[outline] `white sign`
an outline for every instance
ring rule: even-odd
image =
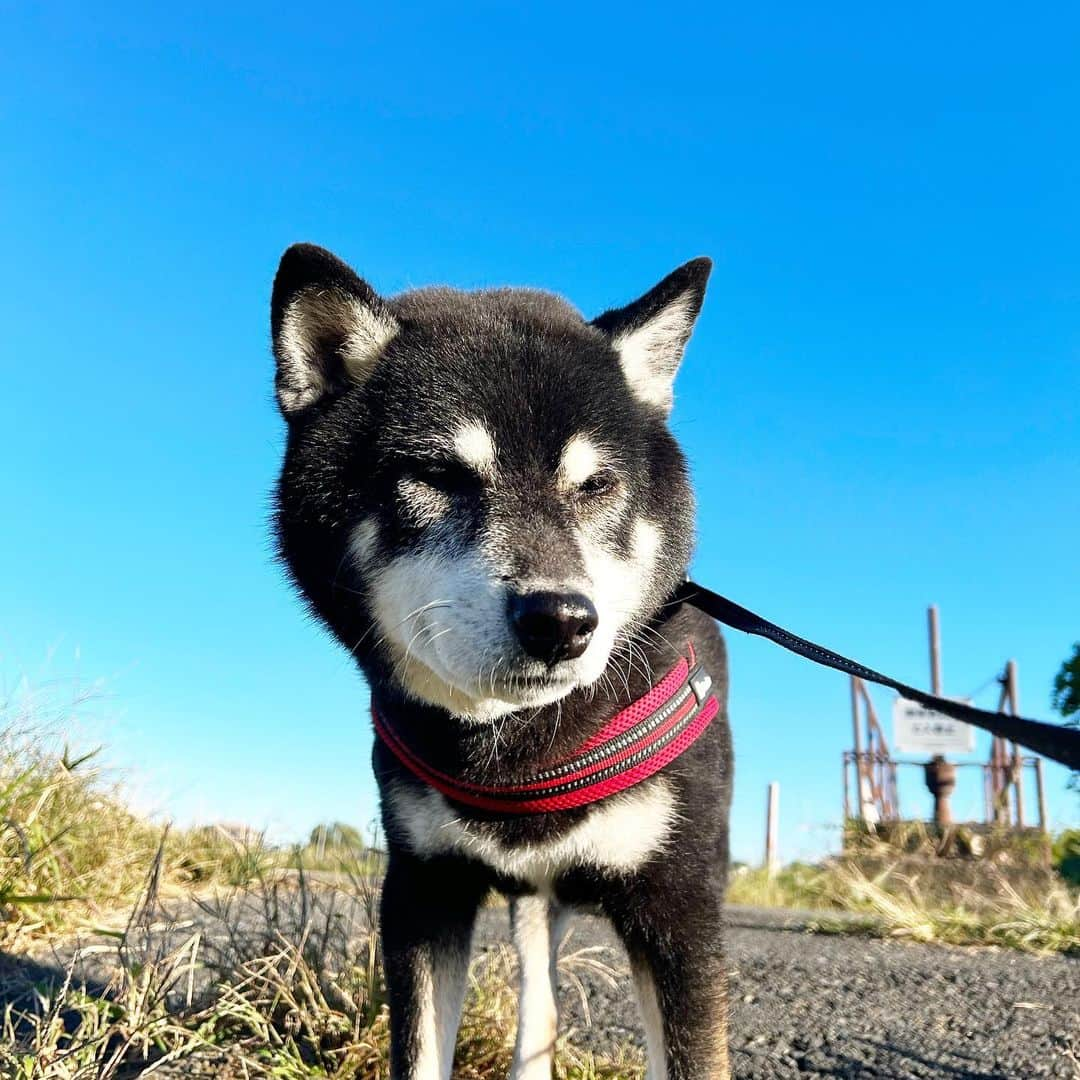
[[[956,753],[971,753],[975,747],[973,729],[970,725],[946,716],[902,697],[898,697],[893,704],[893,722],[894,744],[897,750],[903,752],[937,754]]]

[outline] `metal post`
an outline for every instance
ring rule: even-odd
[[[934,798],[934,823],[941,830],[953,823],[949,799],[957,781],[955,767],[948,763],[943,755],[937,754],[923,767],[926,786]],[[928,623],[931,678],[931,692],[936,696],[942,696],[941,652],[939,612],[936,603],[928,606]]]
[[[942,690],[941,660],[939,614],[937,604],[929,606],[928,613],[931,677],[931,691],[936,696],[941,696]]]
[[[943,755],[938,754],[933,757],[931,761],[924,766],[925,783],[934,798],[934,823],[940,829],[944,829],[953,823],[949,798],[956,785],[956,767],[945,759]]]
[[[1043,774],[1043,763],[1041,757],[1036,757],[1034,762],[1039,820],[1039,824],[1040,828],[1043,832],[1047,831],[1048,825]]]
[[[768,790],[766,832],[766,841],[765,860],[767,872],[770,877],[774,875],[778,868],[778,846],[777,842],[779,809],[779,782],[770,782]]]
[[[857,815],[858,820],[864,820],[864,802],[862,777],[863,761],[862,738],[860,723],[859,696],[859,680],[852,675],[850,682],[855,761],[855,784]]]
[[[1024,827],[1024,800],[1021,758],[1021,749],[1018,744],[1012,743],[1012,774],[1015,792],[1016,822],[1018,827]],[[1011,715],[1019,716],[1018,681],[1017,666],[1015,660],[1009,659],[1007,666],[1007,686]]]

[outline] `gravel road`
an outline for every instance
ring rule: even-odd
[[[1037,1077],[1080,1077],[1080,1068],[1067,1057],[1070,1044],[1080,1053],[1080,959],[1038,958],[1010,951],[972,950],[881,941],[856,936],[807,934],[805,918],[783,913],[731,907],[729,911],[728,949],[731,968],[731,1041],[734,1076],[748,1080],[799,1077],[890,1078],[967,1078],[991,1080]],[[585,1028],[577,995],[569,986],[562,987],[563,1027],[576,1045],[601,1049],[641,1035],[627,978],[614,989],[588,974],[593,1027]],[[563,953],[598,944],[610,950],[607,958],[625,971],[625,956],[603,920],[581,915],[575,922]],[[487,910],[476,939],[481,950],[507,938],[507,912]]]

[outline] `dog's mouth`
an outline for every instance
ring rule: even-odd
[[[511,672],[499,678],[498,685],[505,689],[512,689],[516,687],[535,688],[542,689],[563,686],[577,682],[570,664],[563,664],[539,673],[526,671],[519,673]]]
[[[531,697],[536,693],[559,689],[569,690],[579,682],[579,673],[573,663],[561,663],[548,667],[538,668],[533,665],[512,666],[504,667],[496,666],[494,671],[483,672],[477,676],[471,690],[481,697],[496,697],[511,701],[520,697]]]
[[[480,676],[471,686],[462,688],[479,702],[486,702],[489,708],[501,703],[500,712],[507,708],[536,707],[552,703],[572,692],[583,683],[582,674],[578,663],[565,662],[538,669],[532,666],[510,667]]]

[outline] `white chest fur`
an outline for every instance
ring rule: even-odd
[[[479,860],[501,874],[522,880],[543,891],[567,870],[586,867],[618,873],[630,873],[665,846],[679,815],[668,783],[660,778],[597,804],[582,822],[552,840],[528,845],[505,846],[481,824],[461,819],[440,793],[428,787],[420,791],[395,785],[387,793],[395,818],[401,823],[413,852],[422,857],[444,854],[458,854]]]

